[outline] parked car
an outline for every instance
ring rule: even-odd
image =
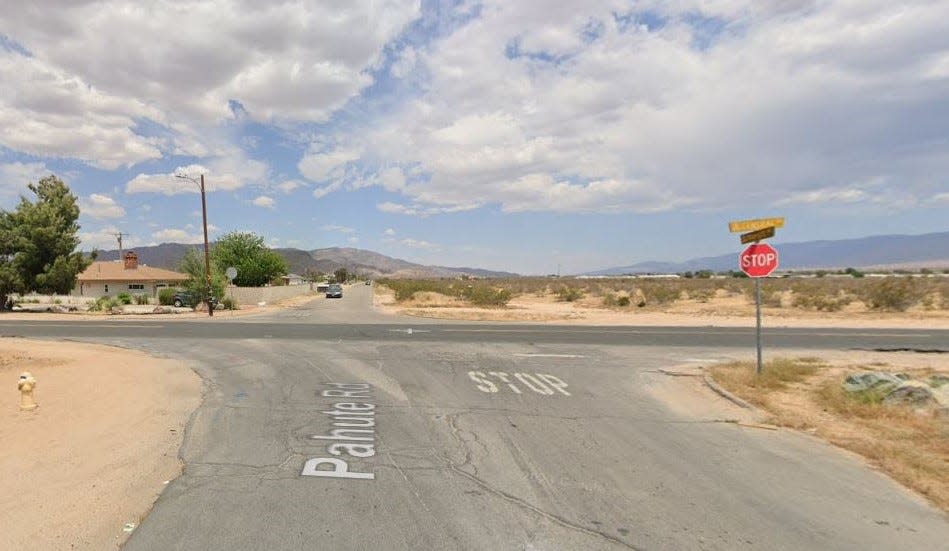
[[[203,301],[203,296],[191,293],[187,291],[178,291],[173,298],[173,303],[175,307],[193,307]],[[218,305],[218,298],[211,296],[211,303],[216,309]]]
[[[371,285],[371,280],[367,279],[364,284],[368,286]]]
[[[337,284],[330,284],[327,289],[326,294],[326,298],[342,298],[342,289],[341,285]]]

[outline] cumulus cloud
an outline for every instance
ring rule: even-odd
[[[37,156],[77,158],[99,168],[112,169],[162,157],[156,141],[136,134],[134,130],[138,120],[144,118],[162,118],[157,110],[134,98],[116,96],[102,92],[83,79],[43,59],[0,47],[0,80],[5,84],[0,89],[0,137],[0,146]],[[15,11],[13,6],[4,6],[4,14]],[[0,29],[2,25],[4,15],[0,15]],[[44,14],[57,10],[42,10]]]
[[[383,235],[387,237],[391,237],[395,235],[396,234],[395,230],[391,228],[386,228],[388,229],[384,230]]]
[[[188,193],[200,193],[200,186],[195,182],[203,173],[205,177],[205,188],[207,192],[235,190],[251,184],[264,184],[269,170],[268,166],[262,161],[245,159],[239,156],[212,159],[207,167],[200,165],[191,165],[178,167],[172,173],[156,174],[139,174],[126,183],[125,192],[130,193],[161,193],[165,195],[174,195]],[[177,177],[181,175],[190,177],[186,178]]]
[[[347,164],[360,158],[360,152],[355,149],[335,149],[327,152],[311,151],[305,155],[298,164],[298,168],[301,174],[308,179],[315,182],[323,182],[333,178],[340,178]]]
[[[875,205],[879,193],[910,195],[899,203],[905,207],[946,188],[949,158],[941,144],[949,133],[949,119],[932,116],[945,109],[949,88],[949,37],[940,22],[949,18],[949,4],[921,0],[905,2],[642,2],[634,5],[607,0],[555,6],[548,3],[487,0],[470,20],[424,47],[406,51],[393,67],[393,75],[414,80],[420,95],[336,141],[348,164],[357,149],[362,161],[378,168],[361,179],[402,195],[404,200],[379,203],[379,211],[423,216],[492,203],[506,211],[635,212],[723,207],[747,201],[820,206],[848,200],[855,206]],[[406,168],[403,182],[391,177],[392,166]],[[333,183],[321,193],[354,187]],[[867,181],[885,182],[872,190],[860,186]]]
[[[22,163],[24,162],[12,162],[8,163],[0,163],[0,194],[12,194],[25,192],[27,184],[37,182],[42,178],[51,174],[51,172],[44,163],[38,162]]]
[[[89,195],[87,199],[80,200],[80,213],[99,219],[120,218],[125,216],[126,210],[112,198],[106,195],[93,193]]]
[[[9,3],[0,13],[0,34],[17,47],[0,47],[0,126],[0,145],[35,155],[76,158],[102,168],[114,168],[161,157],[165,153],[205,156],[210,152],[202,131],[239,116],[262,122],[321,122],[374,81],[369,70],[379,64],[385,46],[420,14],[419,0],[356,0],[344,3],[296,1],[257,3],[237,0],[143,3],[132,0],[57,3],[54,9],[36,9],[29,3]],[[144,137],[137,126],[144,118],[164,126],[171,134],[161,138]],[[213,32],[208,32],[208,21],[214,21]]]
[[[118,248],[116,233],[123,233],[123,246],[128,249],[143,245],[142,240],[137,236],[130,236],[127,232],[120,229],[114,225],[108,225],[97,229],[80,231],[78,234],[81,250],[90,251],[95,249],[102,250],[113,250]]]
[[[272,209],[275,205],[275,200],[270,197],[261,195],[252,200],[252,204],[259,207]]]

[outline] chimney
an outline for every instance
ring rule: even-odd
[[[124,268],[128,270],[133,270],[138,268],[138,262],[137,255],[134,251],[130,251],[125,254],[124,259]]]

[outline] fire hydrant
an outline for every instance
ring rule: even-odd
[[[24,372],[19,376],[18,387],[21,393],[20,410],[27,411],[36,409],[38,406],[33,397],[33,391],[36,385],[36,380],[30,372]]]

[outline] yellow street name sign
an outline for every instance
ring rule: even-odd
[[[778,217],[774,218],[767,218],[736,221],[729,222],[729,231],[735,233],[750,232],[770,227],[776,228],[780,228],[784,226],[785,219],[782,217]]]

